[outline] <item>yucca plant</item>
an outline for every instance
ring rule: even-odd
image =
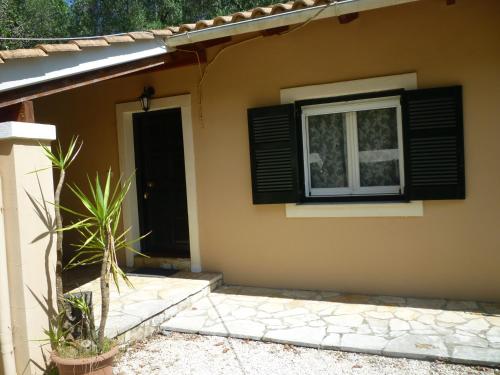
[[[87,298],[92,295],[91,292],[83,293],[70,294],[65,298],[71,308],[72,312],[77,311],[76,319],[74,319],[75,325],[73,331],[73,339],[77,338],[86,341],[96,342],[95,335],[96,332],[94,323],[93,312],[91,304],[91,300],[87,302]]]
[[[64,295],[62,275],[63,271],[63,222],[61,212],[60,197],[64,184],[67,170],[77,156],[82,146],[77,136],[72,138],[67,150],[64,151],[59,141],[54,151],[50,146],[40,144],[45,155],[52,165],[52,168],[59,170],[59,176],[57,185],[54,194],[55,217],[56,233],[56,266],[55,279],[58,313],[64,312],[64,305],[65,299]]]
[[[120,178],[112,187],[112,172],[108,170],[104,183],[102,183],[98,173],[94,181],[88,178],[89,194],[84,193],[77,185],[69,185],[70,189],[79,200],[84,208],[83,212],[78,212],[65,208],[63,209],[78,217],[78,221],[71,225],[66,227],[65,230],[77,230],[81,236],[81,241],[74,245],[77,247],[75,256],[71,259],[68,266],[73,267],[101,263],[100,282],[101,306],[101,315],[96,344],[100,353],[103,349],[105,337],[104,333],[109,310],[110,298],[109,280],[111,276],[119,291],[119,278],[123,279],[128,286],[132,286],[127,276],[119,266],[117,259],[117,252],[126,249],[136,253],[131,244],[138,241],[143,237],[129,241],[125,238],[130,229],[122,230],[119,225],[123,200],[130,189],[131,177],[124,181]]]
[[[64,327],[64,318],[65,311],[62,311],[55,315],[50,318],[49,323],[48,329],[44,329],[44,332],[53,350],[56,350],[63,346],[66,342],[66,337],[70,329]],[[44,339],[40,341],[45,341]]]

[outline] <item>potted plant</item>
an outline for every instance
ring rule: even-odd
[[[76,230],[80,235],[80,241],[76,245],[76,253],[69,263],[68,267],[84,266],[97,263],[101,264],[100,279],[101,313],[98,329],[95,331],[91,308],[83,298],[71,297],[65,298],[58,290],[58,313],[47,332],[52,345],[51,358],[62,375],[67,374],[98,375],[112,374],[112,363],[118,349],[113,340],[104,337],[110,302],[110,277],[119,290],[119,279],[123,279],[128,286],[132,286],[127,276],[118,265],[117,252],[126,249],[135,252],[131,245],[143,237],[130,242],[125,238],[128,230],[122,230],[119,225],[123,200],[130,189],[131,179],[124,180],[118,179],[113,185],[111,169],[108,172],[102,184],[98,173],[94,181],[88,180],[89,193],[87,194],[76,185],[70,185],[69,188],[83,206],[81,213],[62,206],[59,201],[60,192],[64,182],[65,169],[74,159],[80,148],[76,146],[78,140],[74,137],[66,154],[62,151],[60,145],[54,154],[48,147],[44,148],[46,155],[61,172],[56,192],[56,220],[57,232],[61,237],[61,241],[58,236],[58,266],[55,272],[62,276],[62,267],[59,267],[59,260],[62,266],[62,231]],[[85,332],[77,337],[68,334],[74,327],[65,328],[65,314],[68,304],[82,312],[82,318],[78,324],[85,324],[79,332]],[[66,211],[77,218],[75,223],[63,227],[60,210]]]
[[[132,286],[127,276],[118,264],[117,251],[128,249],[135,252],[130,243],[126,238],[128,230],[121,230],[120,225],[121,209],[123,201],[130,188],[130,178],[125,181],[118,179],[113,187],[111,170],[109,169],[102,185],[98,174],[93,182],[88,178],[89,194],[84,193],[77,185],[68,186],[84,208],[84,212],[78,212],[62,207],[61,208],[79,218],[76,222],[64,228],[64,230],[76,230],[80,235],[81,240],[77,247],[76,254],[69,262],[70,267],[89,265],[97,263],[101,264],[100,279],[101,312],[99,326],[95,335],[91,334],[77,342],[64,345],[53,351],[51,358],[58,368],[61,374],[112,374],[112,366],[113,358],[118,352],[117,347],[111,339],[105,337],[105,330],[110,304],[110,277],[119,291],[119,279],[123,279],[128,286]],[[131,242],[137,242],[139,238]]]
[[[60,375],[69,374],[112,374],[112,369],[113,359],[118,350],[111,341],[108,341],[107,346],[103,351],[103,354],[99,354],[96,344],[94,323],[91,306],[87,302],[86,293],[77,293],[65,297],[65,309],[59,313],[52,319],[46,334],[51,344],[53,350],[51,355],[52,363],[52,367],[48,369],[47,373]],[[78,311],[80,316],[76,323],[68,327],[68,310]]]

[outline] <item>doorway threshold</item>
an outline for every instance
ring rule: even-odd
[[[154,256],[148,257],[138,256],[134,256],[134,267],[137,268],[141,267],[152,268],[161,268],[175,270],[190,272],[191,268],[191,263],[190,258],[163,257],[158,257]]]

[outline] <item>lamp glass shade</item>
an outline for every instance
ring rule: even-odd
[[[144,111],[148,111],[150,107],[149,98],[148,96],[143,94],[144,95],[141,95],[139,99],[140,99],[141,106]]]
[[[144,88],[143,92],[139,98],[141,105],[141,106],[144,111],[148,111],[150,108],[150,102],[152,97],[155,93],[155,91],[153,87],[149,86],[148,87],[144,87]]]

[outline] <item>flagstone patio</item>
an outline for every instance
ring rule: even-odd
[[[120,279],[120,290],[118,290],[114,283],[110,282],[110,308],[105,333],[107,337],[116,338],[120,344],[129,344],[136,340],[144,339],[158,330],[161,323],[174,316],[180,311],[190,308],[192,304],[208,294],[222,284],[222,274],[214,273],[201,273],[179,272],[169,277],[147,276],[128,276],[133,286],[129,287]],[[91,291],[93,296],[93,306],[96,325],[99,325],[101,308],[99,278],[83,285],[71,292],[86,291]]]
[[[449,301],[441,299],[422,299],[381,296],[348,295],[331,292],[298,291],[229,286],[223,286],[198,301],[161,325],[161,330],[174,331],[260,340],[326,349],[333,349],[421,359],[439,359],[462,363],[500,366],[500,304],[480,303],[465,301]]]

